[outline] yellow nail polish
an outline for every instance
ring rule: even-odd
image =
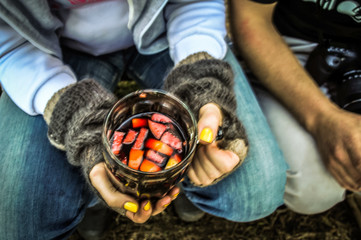
[[[173,195],[172,200],[176,199],[179,194],[178,192],[177,194]]]
[[[145,205],[143,209],[146,211],[148,211],[149,210],[151,205],[149,200],[146,205]]]
[[[163,205],[163,207],[164,209],[170,205],[170,203]]]
[[[207,127],[205,128],[201,131],[200,138],[200,140],[210,143],[213,141],[213,133],[211,129]]]
[[[136,213],[138,211],[138,207],[137,204],[136,204],[132,202],[126,202],[124,205],[124,209],[125,209],[131,212]]]

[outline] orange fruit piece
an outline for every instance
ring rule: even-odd
[[[145,146],[147,148],[152,149],[156,151],[164,154],[168,156],[171,156],[173,152],[173,149],[171,147],[164,143],[158,140],[151,138],[147,140]]]
[[[140,165],[141,165],[143,158],[144,151],[143,150],[135,149],[131,149],[129,153],[128,166],[131,168],[138,170]]]
[[[165,169],[166,169],[170,168],[176,165],[180,162],[181,162],[182,159],[181,158],[178,154],[174,154],[168,161],[165,167]]]
[[[148,126],[148,122],[146,118],[133,118],[132,120],[132,124],[133,128],[146,127]]]
[[[146,159],[145,158],[140,167],[140,169],[141,171],[146,172],[156,172],[162,170],[160,167],[153,162]]]

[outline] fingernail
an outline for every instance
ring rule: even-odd
[[[173,195],[172,200],[176,199],[179,194],[178,192],[177,194]]]
[[[163,207],[164,209],[170,205],[170,203],[163,205]]]
[[[200,140],[210,143],[213,141],[213,134],[212,130],[208,127],[204,128],[201,132],[200,136]]]
[[[136,213],[138,211],[138,207],[137,204],[136,204],[132,202],[126,202],[124,205],[124,209],[125,209],[131,212]]]
[[[145,205],[143,209],[146,211],[148,211],[149,210],[151,205],[149,200],[146,205]]]

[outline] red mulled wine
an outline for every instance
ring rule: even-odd
[[[173,167],[182,161],[184,155],[187,151],[187,143],[185,139],[185,136],[178,124],[170,117],[157,112],[147,112],[138,114],[132,116],[115,129],[110,139],[111,150],[122,163],[133,169],[145,172],[156,172]]]

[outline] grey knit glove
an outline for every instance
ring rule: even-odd
[[[54,94],[47,104],[44,114],[44,118],[48,125],[48,137],[52,145],[62,150],[65,150],[69,163],[76,166],[80,166],[87,181],[90,185],[89,173],[96,164],[103,161],[101,137],[102,127],[105,116],[116,101],[116,97],[111,93],[106,90],[95,81],[91,79],[86,79],[60,90]]]
[[[218,142],[218,147],[225,150],[231,150],[240,158],[240,162],[237,166],[241,165],[247,154],[248,148],[248,142],[245,130],[235,113],[237,104],[235,96],[233,91],[234,79],[233,71],[228,63],[213,58],[205,52],[201,52],[190,56],[181,62],[170,72],[165,81],[164,86],[165,90],[169,91],[184,101],[190,108],[198,119],[199,109],[207,103],[214,103],[220,107],[223,115],[223,122],[222,124],[223,136],[222,140]]]

